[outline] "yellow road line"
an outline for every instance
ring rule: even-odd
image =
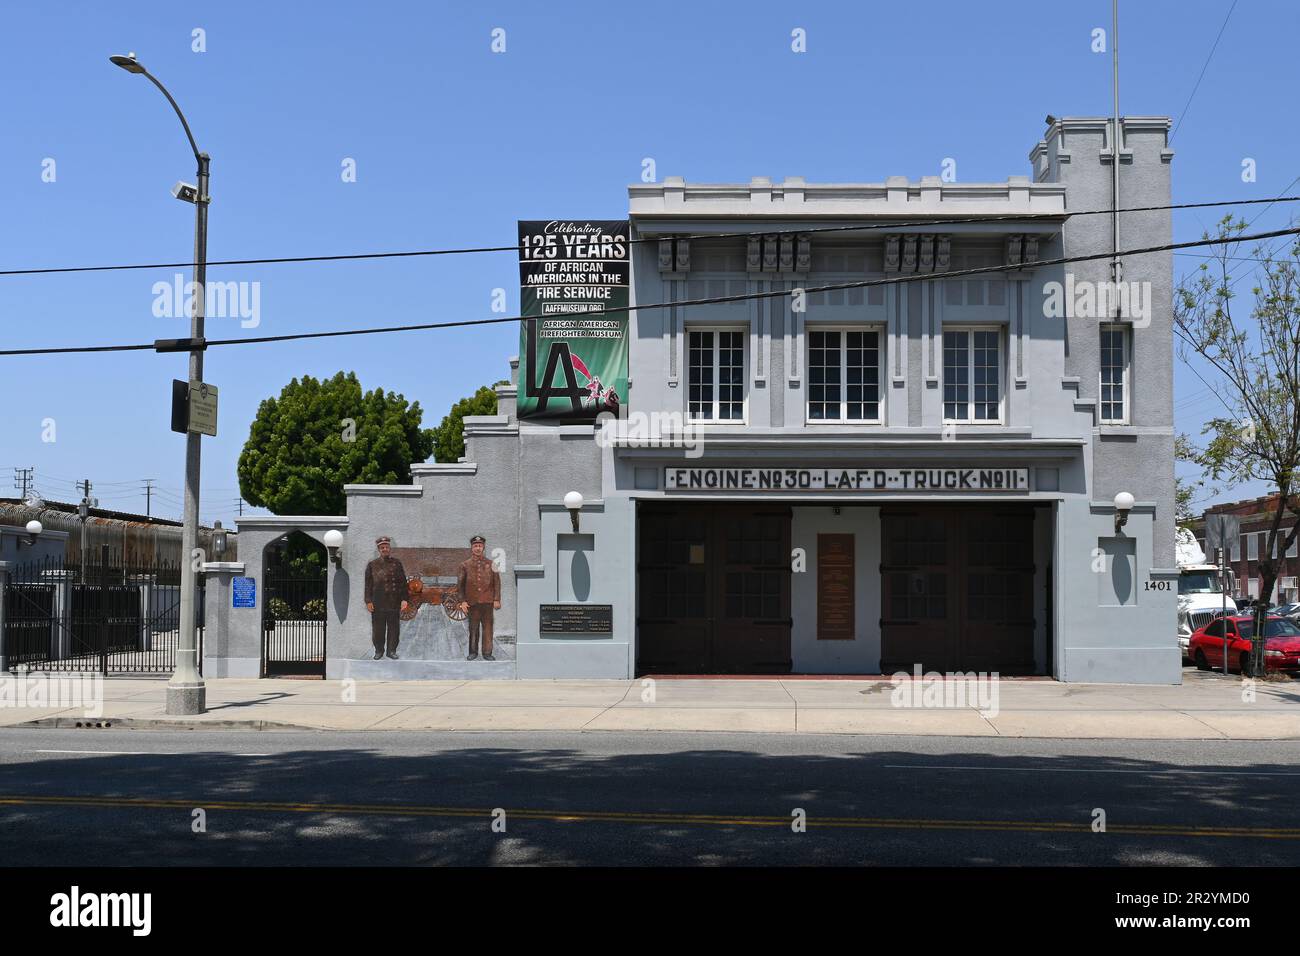
[[[491,819],[492,809],[442,806],[174,799],[94,796],[0,795],[0,806],[64,806],[129,809],[168,809],[249,812],[257,811],[323,814],[344,814]],[[569,811],[528,808],[504,808],[508,818],[568,823],[601,822],[719,826],[790,827],[793,817],[636,811]],[[805,823],[810,828],[953,830],[1080,833],[1092,833],[1090,821],[987,820],[845,817],[821,817],[810,814]],[[1300,827],[1195,826],[1184,824],[1137,824],[1107,823],[1106,832],[1126,835],[1300,839]]]

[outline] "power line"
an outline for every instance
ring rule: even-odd
[[[777,230],[752,230],[741,232],[686,235],[671,237],[685,239],[721,239],[773,235],[816,234],[866,230],[871,231],[921,226],[959,225],[1079,217],[1117,212],[1122,214],[1282,202],[1300,202],[1300,197],[1277,197],[1245,200],[1231,200],[1109,209],[978,216],[948,219],[927,219],[919,212],[915,218],[901,221]],[[507,252],[519,252],[518,243],[507,246],[496,246],[310,256],[299,256],[214,260],[206,262],[207,267],[223,266],[348,261]],[[81,273],[194,267],[196,263],[189,261],[0,270],[0,276]],[[631,244],[658,242],[664,237],[655,236],[626,240]],[[585,244],[580,240],[575,245]]]
[[[1202,67],[1193,88],[1169,138],[1171,143],[1178,131],[1204,76],[1210,62],[1218,46],[1228,22],[1239,0],[1234,0]]]
[[[610,311],[614,313],[627,313],[644,310],[727,303],[814,293],[899,284],[910,282],[942,280],[1009,271],[1004,264],[939,273],[915,274],[879,279],[858,280],[821,286],[758,292],[666,302],[631,305]],[[467,327],[524,321],[538,317],[521,315],[495,318],[303,333],[229,339],[204,340],[203,348],[230,345],[259,344],[350,336]],[[1038,260],[1026,264],[1036,268],[1096,260],[1143,255],[1182,249],[1261,240],[1288,235],[1300,235],[1300,227],[1252,235],[1205,239],[1140,248]],[[153,350],[156,344],[132,344],[100,346],[59,347],[0,350],[0,356]]]

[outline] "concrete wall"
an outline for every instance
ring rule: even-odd
[[[797,673],[874,673],[879,670],[881,643],[879,621],[881,617],[881,552],[879,508],[845,506],[837,516],[831,506],[803,506],[793,508],[791,535],[792,549],[803,549],[807,557],[806,571],[791,575],[791,604],[794,623],[791,639],[793,670]],[[817,534],[854,534],[855,584],[855,634],[853,641],[817,640]]]

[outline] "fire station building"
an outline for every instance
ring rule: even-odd
[[[893,177],[880,184],[819,184],[793,178],[702,185],[677,178],[629,187],[631,294],[627,398],[619,419],[590,424],[520,421],[517,358],[496,415],[466,418],[464,461],[416,464],[410,486],[349,486],[346,516],[240,520],[240,564],[209,565],[209,590],[262,574],[261,553],[290,531],[344,535],[327,583],[329,678],[626,678],[642,674],[888,674],[897,670],[986,671],[1086,682],[1178,683],[1182,667],[1176,638],[1170,252],[1124,257],[1118,286],[1112,271],[1112,123],[1100,118],[1056,119],[1029,152],[1030,174],[987,184]],[[472,536],[481,536],[501,579],[491,658],[467,659],[467,622],[435,601],[406,609],[396,652],[373,644],[367,570],[382,536],[424,595],[452,588]],[[1119,208],[1167,205],[1171,200],[1167,118],[1129,117],[1121,122]],[[211,591],[204,672],[214,677],[263,673],[259,610],[214,599]],[[1168,210],[1117,215],[1119,249],[1155,246],[1172,241]],[[931,278],[972,268],[985,270],[966,277]]]

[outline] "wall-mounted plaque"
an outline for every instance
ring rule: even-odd
[[[540,633],[545,634],[565,633],[576,634],[612,634],[612,605],[604,604],[542,604],[540,608]]]
[[[817,599],[818,617],[817,640],[853,640],[855,636],[855,602],[854,581],[855,559],[853,534],[817,534]]]

